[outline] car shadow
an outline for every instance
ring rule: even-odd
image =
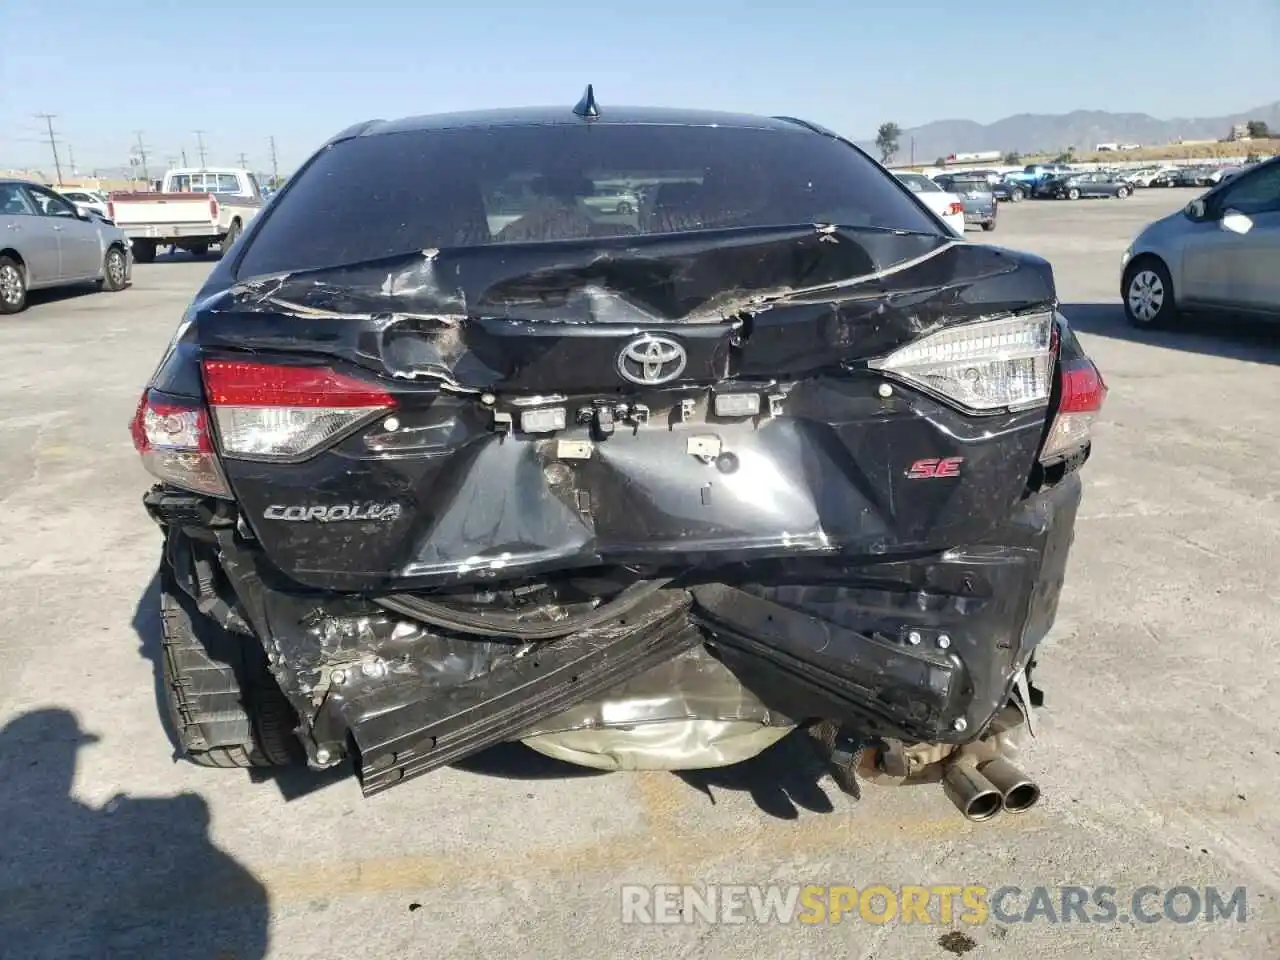
[[[100,292],[93,283],[84,283],[29,291],[27,302],[27,309],[61,302]]]
[[[174,263],[183,262],[214,263],[221,259],[222,254],[220,249],[215,249],[201,255],[195,255],[187,251],[176,251],[170,250],[164,253],[158,253],[153,263]]]
[[[94,743],[99,737],[83,730],[74,713],[62,708],[41,708],[19,715],[0,728],[0,823],[4,824],[4,852],[0,875],[0,938],[4,956],[34,958],[170,956],[206,960],[265,958],[269,944],[270,905],[267,890],[252,873],[214,845],[208,835],[210,812],[204,800],[194,793],[168,797],[114,796],[98,807],[71,796],[80,747]]]
[[[1123,307],[1120,303],[1071,302],[1062,304],[1061,309],[1075,331],[1159,347],[1258,363],[1280,364],[1280,339],[1275,322],[1225,313],[1190,314],[1183,316],[1169,329],[1146,331],[1132,327],[1126,320]]]

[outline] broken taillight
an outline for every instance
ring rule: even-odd
[[[1061,459],[1088,446],[1091,436],[1091,428],[1105,400],[1107,387],[1097,368],[1089,359],[1082,357],[1065,363],[1059,373],[1060,389],[1060,402],[1040,455],[1041,462],[1046,463]]]
[[[950,203],[948,215],[959,215],[964,213],[964,208],[963,203],[954,201]]]
[[[301,458],[334,441],[378,413],[393,409],[397,405],[393,396],[375,385],[327,367],[291,366],[244,361],[205,360],[202,365],[206,396],[217,428],[219,451],[225,456],[234,458],[291,460]]]
[[[912,342],[885,357],[868,364],[873,369],[929,391],[969,411],[986,412],[1013,408],[1024,409],[1048,403],[1051,393],[1054,352],[1054,319],[1050,312],[951,325]]]
[[[230,490],[214,452],[205,411],[199,402],[157,395],[150,389],[143,393],[131,425],[133,443],[146,469],[158,479],[188,490],[219,497],[230,497]]]

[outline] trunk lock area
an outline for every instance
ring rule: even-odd
[[[574,424],[589,428],[591,440],[557,438],[553,454],[557,460],[589,460],[595,444],[611,438],[622,424],[634,429],[651,422],[651,407],[644,403],[597,400],[578,407],[573,416]],[[568,401],[564,396],[513,398],[510,403],[519,411],[495,409],[498,399],[494,394],[486,393],[480,398],[482,404],[491,408],[493,432],[508,436],[518,430],[527,434],[555,433],[566,428],[569,420],[567,407],[547,404]],[[774,418],[782,416],[787,393],[781,392],[757,392],[716,393],[711,395],[705,409],[719,417],[734,419],[764,416]],[[714,464],[725,472],[733,472],[737,459],[723,452],[723,440],[716,434],[701,434],[686,438],[686,453],[708,465]],[[699,413],[699,398],[683,397],[671,407],[670,424],[694,422]]]

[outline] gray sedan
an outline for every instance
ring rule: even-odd
[[[1192,201],[1181,211],[1154,222],[1141,232],[1123,256],[1121,291],[1127,318],[1135,327],[1152,328],[1167,325],[1180,310],[1214,309],[1245,312],[1280,320],[1280,157],[1239,173]]]
[[[48,188],[25,181],[0,179],[0,314],[13,314],[25,309],[28,291],[51,287],[95,283],[102,289],[116,291],[128,286],[131,278],[132,258],[129,240],[123,231],[95,213],[79,211],[74,204]]]

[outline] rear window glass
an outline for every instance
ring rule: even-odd
[[[900,174],[899,179],[914,193],[927,193],[942,192],[942,188],[932,180],[924,175],[916,174]]]
[[[834,223],[938,233],[940,227],[870,159],[845,143],[812,132],[702,126],[604,124],[472,127],[358,137],[327,148],[299,175],[252,236],[237,273],[244,276],[355,263],[434,247],[597,238],[724,228]]]
[[[974,177],[960,178],[958,177],[949,179],[952,189],[964,191],[990,191],[990,184],[987,179]]]

